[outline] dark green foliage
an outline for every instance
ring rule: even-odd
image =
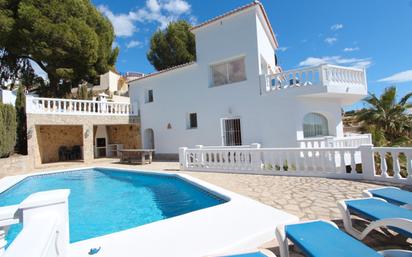
[[[364,131],[372,134],[373,142],[375,146],[403,146],[412,145],[411,132],[412,134],[412,116],[405,113],[408,108],[412,108],[412,104],[409,100],[412,96],[412,91],[404,96],[398,101],[396,101],[396,87],[392,86],[385,89],[384,93],[379,97],[372,93],[364,101],[371,107],[368,109],[364,109],[358,112],[357,117],[358,121],[362,122]]]
[[[81,80],[92,81],[97,75],[107,72],[115,63],[119,49],[112,49],[112,43],[114,39],[114,30],[109,20],[102,15],[89,0],[0,0],[0,61],[1,67],[3,79],[14,74],[19,68],[21,61],[30,59],[35,62],[47,73],[50,83],[49,88],[52,96],[64,96],[69,92],[71,87],[76,87]]]
[[[156,31],[153,35],[150,42],[150,49],[147,55],[148,60],[157,70],[161,70],[196,60],[195,38],[193,33],[189,31],[191,25],[187,22],[183,20],[170,23],[164,31],[160,30]]]
[[[13,106],[8,104],[4,104],[0,103],[0,157],[6,157],[10,155],[13,151],[16,141],[16,112]]]
[[[25,104],[26,98],[24,92],[24,86],[20,85],[17,92],[15,105],[16,113],[17,128],[16,132],[17,136],[16,146],[15,148],[18,153],[25,155],[27,154],[27,128],[26,115]]]

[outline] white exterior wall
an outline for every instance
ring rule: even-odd
[[[196,145],[222,145],[221,118],[237,117],[241,119],[242,144],[261,143],[263,147],[278,147],[297,146],[297,139],[302,133],[303,116],[310,112],[319,112],[326,115],[330,122],[329,127],[331,135],[343,135],[340,117],[340,104],[335,100],[327,98],[299,98],[295,96],[285,97],[285,95],[261,95],[259,79],[260,69],[260,55],[274,68],[274,56],[275,50],[269,39],[259,18],[260,10],[256,7],[222,19],[194,31],[196,38],[197,62],[191,65],[132,82],[129,91],[132,103],[138,101],[140,109],[142,134],[144,138],[144,129],[154,129],[155,152],[165,154],[178,153],[178,148],[182,146],[192,147]],[[210,87],[210,65],[234,58],[244,56],[247,80],[218,87]],[[187,129],[187,115],[192,112],[197,113],[198,129]],[[145,94],[148,89],[153,89],[154,102],[145,103]],[[170,122],[171,128],[167,129]]]
[[[114,92],[117,91],[118,83],[118,81],[120,77],[120,75],[111,71],[107,72],[107,73],[100,75],[100,86],[105,89],[109,89],[110,92]]]
[[[4,104],[10,104],[14,106],[15,105],[16,97],[16,91],[13,91],[0,89],[0,102]]]

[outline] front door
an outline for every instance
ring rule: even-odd
[[[231,119],[222,119],[222,137],[223,145],[226,146],[233,146],[242,145],[241,128],[241,123],[239,118],[235,118]]]

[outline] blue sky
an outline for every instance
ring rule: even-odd
[[[412,0],[310,0],[262,0],[280,45],[278,53],[280,65],[286,70],[308,65],[314,65],[324,62],[328,62],[346,66],[366,67],[369,86],[369,91],[379,94],[389,85],[394,85],[398,86],[399,96],[412,91]],[[148,73],[155,71],[146,58],[151,34],[158,28],[164,28],[168,22],[181,18],[186,19],[195,24],[206,20],[245,4],[250,3],[250,0],[212,0],[204,1],[182,0],[142,0],[138,1],[92,0],[99,10],[109,18],[114,25],[116,36],[116,45],[120,47],[120,54],[116,65],[119,72],[136,71]],[[354,108],[362,107],[361,103],[354,106]]]

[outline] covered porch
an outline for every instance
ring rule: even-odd
[[[123,104],[121,109],[116,103],[109,103],[114,107],[113,111],[102,111],[102,109],[91,110],[90,108],[82,108],[69,111],[65,109],[57,109],[61,107],[74,106],[83,106],[83,101],[76,100],[73,106],[72,100],[58,99],[48,101],[47,107],[54,106],[53,109],[27,108],[28,147],[28,154],[34,168],[39,167],[43,164],[61,162],[81,162],[87,164],[91,163],[97,158],[118,158],[122,149],[138,149],[142,147],[140,131],[140,118],[136,112],[127,111],[127,112],[120,111],[124,106],[128,111],[131,105]],[[28,105],[39,102],[37,98],[30,98],[26,100]],[[89,107],[100,103],[94,101]],[[53,105],[54,101],[58,103]],[[91,101],[84,101],[86,103]]]

